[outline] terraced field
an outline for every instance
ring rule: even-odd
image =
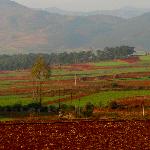
[[[120,99],[136,96],[148,96],[150,95],[150,91],[148,90],[132,90],[130,91],[107,91],[94,94],[87,96],[81,97],[78,101],[77,99],[67,102],[67,104],[70,104],[83,106],[88,102],[90,102],[96,106],[104,107],[108,106],[111,101],[116,100],[116,101],[118,100],[122,100]]]
[[[92,103],[97,107],[105,107],[109,106],[110,102],[133,97],[138,96],[150,96],[150,56],[141,56],[127,59],[117,60],[94,63],[82,64],[78,64],[58,66],[52,66],[52,72],[50,80],[42,81],[42,101],[43,105],[51,105],[66,104],[78,106],[84,106],[88,102]],[[26,105],[35,102],[33,99],[33,92],[36,88],[35,81],[32,80],[30,73],[30,69],[26,70],[12,71],[0,71],[0,106],[9,106],[18,104]],[[75,74],[77,78],[75,87]]]

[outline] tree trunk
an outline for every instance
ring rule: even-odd
[[[39,87],[39,100],[41,106],[42,104],[42,84],[40,80]]]
[[[36,83],[36,101],[38,101],[38,96],[39,98],[38,94],[39,96],[38,84],[37,80]]]

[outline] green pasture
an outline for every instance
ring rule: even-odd
[[[0,77],[15,77],[17,75],[17,71],[16,73],[12,73],[11,72],[2,74],[0,72]]]
[[[0,77],[10,77],[23,76],[30,75],[30,73],[29,72],[19,71],[11,71],[4,73],[0,73]]]
[[[0,89],[4,88],[8,88],[12,86],[14,82],[13,81],[1,80],[0,83]]]
[[[141,64],[145,65],[143,64],[147,65],[145,64],[150,64],[150,55],[147,56],[143,55],[138,57],[140,58],[140,61],[139,62],[132,64],[126,63],[128,62],[118,61],[113,60],[109,61],[103,61],[96,63],[93,64],[97,66],[102,66],[106,67],[111,66],[113,67],[118,66],[127,66],[140,64],[143,65]]]
[[[115,61],[111,60],[113,61],[103,61],[96,63],[94,63],[95,66],[99,66],[103,67],[104,65],[104,67],[117,66],[125,66],[129,65],[129,63],[121,61],[117,61],[113,60]]]
[[[31,99],[33,98],[28,98],[21,96],[17,96],[13,95],[15,96],[0,96],[0,106],[11,106],[17,104],[27,105],[31,103],[36,102]],[[59,98],[63,98],[65,96],[56,96],[52,97],[44,97],[42,98],[42,102],[43,104],[49,102],[49,101],[53,101],[59,99]]]
[[[115,80],[119,80],[132,81],[150,81],[150,77],[146,76],[148,77],[135,78],[123,78],[117,79]]]
[[[80,71],[75,71],[69,73],[69,75],[66,71],[66,74],[65,72],[63,76],[53,77],[49,78],[52,80],[62,80],[73,79],[75,74],[77,74],[78,77],[92,77],[97,76],[110,75],[123,73],[138,72],[148,72],[146,71],[150,70],[150,66],[144,67],[145,66],[141,67],[138,67],[134,66],[136,67],[131,67],[119,68],[103,69],[92,70]]]
[[[73,100],[68,102],[66,102],[66,104],[70,104],[78,106],[79,104],[79,106],[83,106],[88,102],[90,102],[96,106],[106,107],[111,101],[116,100],[122,98],[124,98],[134,96],[141,96],[150,95],[150,91],[148,90],[133,90],[129,91],[107,91],[94,94],[80,98],[80,100],[78,99]]]
[[[137,63],[140,64],[144,66],[145,65],[150,65],[150,55],[146,56],[139,56],[140,60],[141,61]]]
[[[0,106],[5,106],[10,105],[10,106],[15,104],[19,104],[26,105],[33,102],[31,98],[24,98],[20,96],[17,96],[14,95],[10,96],[0,96]]]
[[[10,117],[0,116],[0,121],[3,122],[10,121],[14,121],[15,119]]]
[[[143,56],[145,55],[141,56],[139,56],[141,61],[149,61],[150,63],[150,55],[145,56],[147,55]]]
[[[51,75],[63,75],[67,72],[69,72],[64,69],[52,69],[51,71]]]

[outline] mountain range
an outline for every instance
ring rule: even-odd
[[[114,46],[125,45],[134,46],[141,49],[149,49],[150,45],[149,38],[150,40],[150,13],[146,11],[140,13],[133,16],[128,14],[128,17],[124,17],[119,15],[103,13],[103,14],[98,13],[83,15],[79,14],[77,15],[65,14],[53,12],[49,12],[46,10],[39,10],[28,8],[15,2],[8,0],[0,0],[0,53],[10,54],[13,53],[27,53],[31,52],[36,53],[43,52],[47,53],[54,52],[58,52],[67,50],[80,50],[93,48],[97,49],[101,49],[107,46]]]
[[[50,13],[54,13],[63,15],[74,16],[82,16],[97,15],[108,15],[115,16],[127,19],[139,16],[147,12],[150,12],[150,9],[143,8],[139,8],[129,7],[127,6],[119,9],[113,10],[100,10],[89,12],[80,12],[68,11],[53,7],[42,9],[48,11]]]

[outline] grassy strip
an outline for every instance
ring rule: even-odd
[[[116,61],[112,61],[114,60],[110,61],[103,61],[96,63],[93,64],[96,66],[102,66],[106,67],[111,66],[126,66],[130,64],[126,62]]]
[[[74,100],[71,102],[66,102],[66,104],[78,105],[83,106],[88,102],[90,102],[96,106],[106,107],[112,100],[116,100],[122,98],[134,96],[139,96],[150,95],[150,94],[149,90],[134,90],[130,91],[110,91],[102,92],[95,94],[93,94],[89,96],[82,97],[80,100],[80,103],[79,100]]]
[[[0,96],[0,106],[9,106],[7,105],[11,106],[16,104],[27,105],[31,103],[36,102],[31,99],[33,98],[25,98],[21,96],[17,96],[13,95],[14,96]],[[49,101],[53,101],[59,98],[63,98],[63,96],[59,97],[60,96],[56,96],[52,97],[43,97],[42,100],[43,104],[49,102]]]

